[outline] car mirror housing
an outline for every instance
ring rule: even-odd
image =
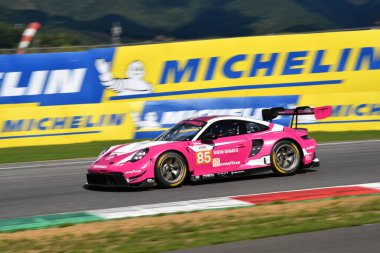
[[[206,143],[211,142],[216,139],[217,139],[217,135],[213,133],[208,133],[204,135],[201,139],[201,141]]]

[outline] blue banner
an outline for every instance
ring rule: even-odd
[[[102,49],[95,49],[83,52],[56,53],[40,54],[14,55],[4,55],[0,56],[0,104],[37,103],[41,106],[74,104],[99,103],[103,94],[104,88],[100,82],[97,71],[95,67],[95,60],[100,58],[108,61],[112,61],[115,49],[113,48],[106,48]]]

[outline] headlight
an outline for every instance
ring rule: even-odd
[[[110,148],[105,148],[107,149],[102,150],[98,156],[98,158],[99,158],[105,154],[109,149]]]
[[[133,162],[137,161],[141,159],[148,153],[149,149],[147,148],[140,150],[136,152],[133,156],[130,161]]]

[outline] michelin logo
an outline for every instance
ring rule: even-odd
[[[229,109],[213,109],[195,110],[173,111],[169,111],[162,113],[161,124],[174,124],[180,121],[188,118],[204,116],[221,115],[228,115],[248,117],[258,118],[262,118],[261,112],[263,108],[233,108]]]
[[[80,91],[87,71],[86,67],[85,68],[71,69],[48,70],[32,71],[29,79],[26,85],[20,85],[23,73],[24,72],[0,72],[0,82],[1,86],[0,93],[0,97],[27,96],[45,94],[55,94],[76,93]]]
[[[332,117],[344,118],[347,117],[356,117],[354,118],[362,117],[359,119],[349,119],[352,121],[359,121],[363,120],[363,116],[364,117],[380,116],[380,104],[372,104],[368,103],[370,104],[348,104],[334,105],[333,108]],[[317,121],[313,115],[303,115],[299,117],[299,123],[304,124],[313,124],[317,122]],[[325,121],[328,122],[330,121]]]
[[[123,125],[126,117],[125,113],[120,114],[112,114],[90,115],[79,115],[60,117],[29,118],[11,119],[4,120],[4,122],[0,122],[0,133],[11,132],[36,131],[58,130],[67,129],[95,128],[106,126],[119,126]]]
[[[97,59],[95,62],[95,67],[99,74],[99,79],[102,85],[106,88],[114,91],[118,93],[117,96],[123,96],[141,94],[147,94],[153,92],[152,85],[144,80],[145,75],[145,71],[143,63],[139,61],[134,61],[127,66],[125,74],[126,74],[126,78],[114,78],[111,68],[111,62],[108,62],[103,59]]]
[[[261,112],[263,108],[259,108],[255,109],[251,108],[233,108],[231,109],[216,109],[194,110],[172,111],[167,111],[162,113],[160,118],[158,113],[154,111],[150,111],[143,114],[142,117],[136,112],[132,112],[133,119],[135,124],[137,128],[142,130],[147,129],[161,128],[164,125],[172,125],[189,118],[202,116],[221,115],[230,115],[250,117],[261,119]]]

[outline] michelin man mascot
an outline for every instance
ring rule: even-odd
[[[153,93],[152,85],[143,79],[145,75],[144,65],[139,61],[134,61],[127,66],[126,73],[126,78],[114,78],[111,69],[111,63],[103,59],[97,59],[95,62],[95,66],[99,74],[99,78],[102,85],[108,89],[110,89],[118,93],[117,96],[122,96],[142,94]]]

